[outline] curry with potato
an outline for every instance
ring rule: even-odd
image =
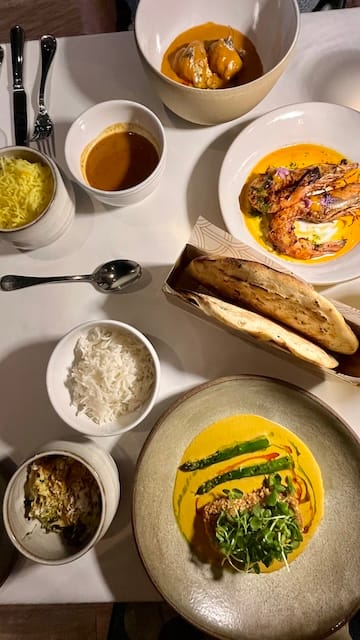
[[[209,22],[188,29],[175,38],[168,47],[163,57],[161,71],[171,79],[186,85],[202,89],[222,89],[244,84],[254,80],[263,74],[262,62],[255,47],[249,38],[244,34],[230,26]]]

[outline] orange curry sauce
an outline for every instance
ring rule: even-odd
[[[278,149],[264,157],[253,169],[240,195],[240,208],[245,220],[246,225],[250,233],[261,246],[270,252],[277,253],[267,238],[267,225],[266,216],[252,216],[248,200],[248,186],[257,174],[264,173],[270,167],[283,167],[291,169],[299,168],[310,165],[326,163],[338,163],[345,157],[340,152],[320,145],[308,144],[299,144]],[[305,260],[301,260],[281,254],[281,258],[293,262],[302,263],[327,262],[348,252],[360,241],[360,215],[344,215],[336,221],[318,224],[302,223],[300,231],[295,224],[297,235],[311,238],[315,236],[321,242],[332,240],[346,239],[345,246],[335,253]],[[352,178],[353,182],[360,181],[360,172],[356,172]]]
[[[204,495],[196,495],[197,488],[204,482],[218,475],[239,467],[262,463],[280,456],[291,455],[294,461],[293,469],[278,472],[284,481],[286,476],[290,476],[295,488],[303,524],[303,540],[298,549],[294,550],[287,558],[289,564],[304,550],[314,534],[323,516],[324,492],[320,469],[311,452],[302,440],[286,428],[261,416],[241,414],[227,417],[212,424],[199,433],[190,444],[184,453],[179,465],[189,460],[200,459],[226,447],[265,435],[271,443],[267,449],[250,454],[238,455],[230,460],[222,461],[205,468],[190,472],[177,471],[173,495],[173,503],[174,513],[180,530],[197,556],[204,562],[212,564],[222,562],[207,536],[202,522],[201,511],[204,505],[222,495],[223,489],[239,489],[245,493],[251,492],[262,485],[265,476],[256,476],[225,482]],[[270,567],[260,566],[262,572],[270,572],[283,568],[284,564],[274,560]]]

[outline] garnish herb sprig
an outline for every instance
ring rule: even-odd
[[[260,572],[260,562],[268,567],[276,560],[284,562],[288,569],[287,556],[298,547],[303,539],[296,514],[285,499],[295,491],[290,478],[286,477],[286,485],[282,484],[280,475],[276,474],[265,479],[270,492],[263,502],[255,504],[251,509],[240,512],[235,509],[233,513],[224,510],[218,517],[215,530],[216,541],[221,552],[232,567],[237,570],[256,573]],[[230,500],[235,500],[243,495],[240,490],[235,489],[231,491],[223,490]]]

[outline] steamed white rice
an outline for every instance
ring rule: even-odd
[[[111,329],[99,326],[90,329],[87,334],[79,338],[74,349],[74,360],[69,374],[68,383],[70,390],[72,403],[76,408],[77,414],[84,413],[98,425],[115,421],[118,417],[136,410],[150,397],[155,381],[155,370],[151,355],[146,347],[136,336],[115,327]]]

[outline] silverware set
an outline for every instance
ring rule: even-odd
[[[53,122],[48,112],[45,102],[45,88],[49,70],[55,54],[57,45],[55,37],[51,35],[43,35],[40,39],[41,65],[41,75],[38,98],[38,109],[31,137],[28,136],[27,104],[27,98],[23,82],[23,57],[25,37],[25,33],[21,26],[17,25],[10,30],[10,37],[13,79],[13,109],[15,140],[16,145],[27,146],[32,142],[36,144],[39,150],[49,156],[55,158],[55,135]],[[0,46],[0,66],[3,58],[3,50]]]
[[[23,83],[23,63],[24,37],[24,30],[19,26],[14,26],[10,32],[10,36],[12,63],[13,83],[13,110],[14,120],[15,144],[22,146],[27,144],[28,131],[27,112],[27,99]]]
[[[55,54],[57,45],[55,37],[51,35],[43,35],[40,40],[41,56],[41,76],[38,101],[38,113],[35,121],[33,133],[31,140],[37,143],[39,150],[50,156],[55,157],[55,148],[54,125],[52,120],[48,113],[45,103],[45,86],[48,73]]]

